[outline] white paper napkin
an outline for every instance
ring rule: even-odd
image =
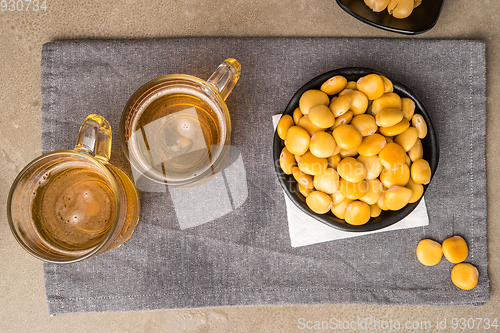
[[[284,194],[287,210],[287,216],[292,247],[297,247],[335,240],[366,235],[374,233],[424,226],[429,224],[428,216],[424,198],[422,198],[419,204],[412,213],[400,221],[390,226],[383,229],[369,232],[348,232],[339,230],[326,225],[309,216],[301,211],[288,197],[284,192]],[[272,120],[275,129],[282,114],[272,116]]]

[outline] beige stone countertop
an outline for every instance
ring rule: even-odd
[[[500,0],[445,0],[438,23],[431,31],[412,37],[386,32],[364,24],[345,13],[333,0],[297,0],[211,1],[189,0],[140,1],[132,0],[102,1],[78,1],[46,0],[47,11],[0,11],[0,185],[0,325],[0,332],[269,332],[330,331],[300,329],[299,320],[306,321],[366,318],[404,323],[411,322],[415,327],[422,321],[430,321],[433,329],[416,331],[437,331],[436,322],[447,319],[447,332],[452,332],[452,318],[497,318],[500,322],[500,242],[495,241],[500,239],[500,190],[500,159],[498,139],[500,134],[500,19]],[[188,36],[275,37],[369,37],[447,39],[478,39],[486,42],[487,62],[487,147],[489,276],[491,283],[491,301],[482,307],[420,307],[392,306],[330,305],[251,306],[111,313],[81,313],[49,316],[45,299],[42,263],[28,254],[17,244],[8,227],[6,215],[6,202],[10,185],[22,167],[41,153],[41,116],[40,71],[41,48],[44,43],[59,40],[90,38],[94,39],[172,37],[184,37]]]

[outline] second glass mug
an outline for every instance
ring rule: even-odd
[[[37,258],[47,262],[58,263],[73,263],[107,251],[117,247],[130,238],[138,222],[140,209],[138,193],[133,183],[125,173],[109,163],[111,144],[111,128],[107,120],[95,114],[87,116],[80,129],[75,149],[54,151],[43,155],[30,162],[18,175],[11,188],[8,199],[7,212],[9,224],[15,238],[24,249]]]
[[[189,75],[175,74],[161,76],[146,83],[131,96],[123,111],[120,126],[120,135],[122,147],[134,170],[153,182],[178,187],[194,187],[205,183],[222,170],[227,160],[230,149],[231,123],[228,109],[225,100],[239,79],[241,66],[235,59],[229,58],[222,63],[207,81]]]

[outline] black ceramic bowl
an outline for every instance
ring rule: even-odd
[[[403,209],[396,211],[383,211],[377,218],[371,218],[365,225],[352,225],[348,224],[343,220],[336,217],[333,213],[329,212],[323,215],[314,213],[307,205],[305,198],[298,190],[298,185],[292,175],[286,175],[281,169],[279,162],[279,157],[285,143],[279,137],[276,130],[274,134],[273,151],[273,155],[274,163],[278,179],[285,193],[298,208],[308,215],[330,226],[344,231],[359,232],[364,232],[382,229],[391,225],[401,220],[413,211],[417,206],[420,201],[406,205]],[[438,163],[439,155],[439,147],[432,120],[426,108],[419,97],[412,93],[409,88],[399,83],[392,80],[388,77],[392,82],[394,86],[394,92],[403,97],[411,98],[415,103],[416,107],[414,112],[422,115],[428,127],[428,134],[422,141],[424,153],[424,159],[428,161],[430,165],[432,176],[434,176]],[[318,76],[313,79],[300,88],[293,96],[282,115],[288,114],[292,116],[293,112],[298,106],[300,97],[306,91],[310,89],[319,89],[323,82],[336,75],[342,75],[349,81],[356,81],[361,77],[371,73],[383,74],[370,69],[354,67],[333,70]],[[424,184],[424,193],[428,186]]]
[[[389,14],[387,10],[381,12],[375,13],[365,4],[363,0],[336,0],[339,6],[352,16],[363,22],[381,29],[403,34],[412,35],[423,33],[431,29],[437,22],[444,0],[423,0],[419,6],[415,8],[409,17],[402,19],[398,19]]]

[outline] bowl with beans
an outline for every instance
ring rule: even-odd
[[[354,67],[333,70],[316,77],[300,88],[290,100],[278,123],[274,136],[273,155],[277,177],[284,191],[294,204],[305,213],[330,226],[341,230],[359,232],[378,230],[389,226],[401,220],[416,208],[430,183],[437,168],[439,157],[439,147],[431,117],[421,99],[405,86],[372,69]]]

